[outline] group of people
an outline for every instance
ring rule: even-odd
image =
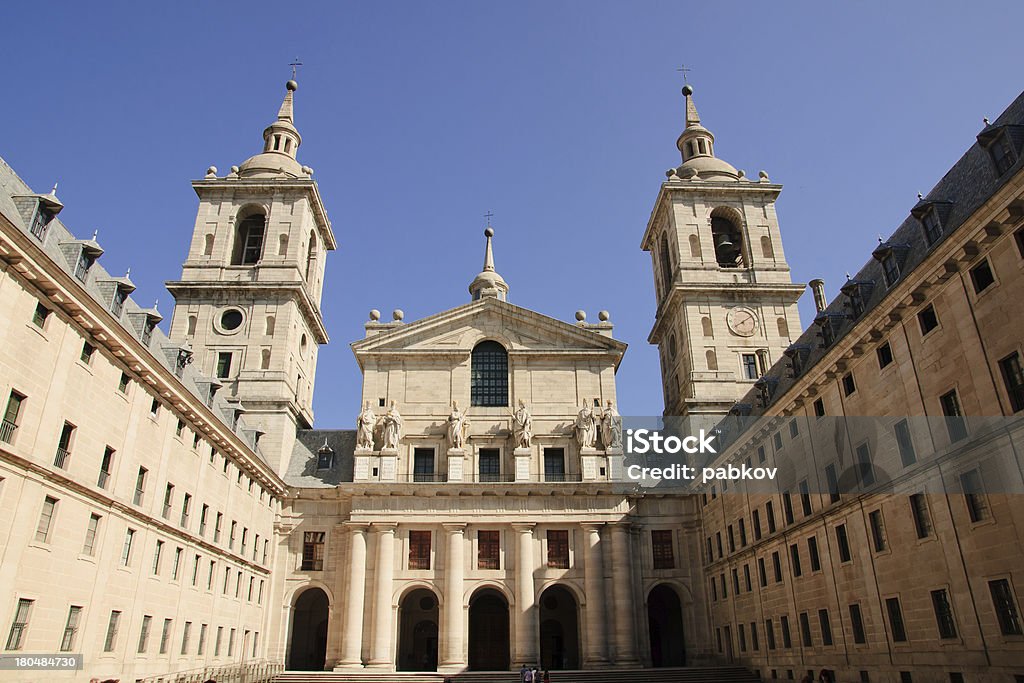
[[[542,674],[537,667],[530,668],[525,665],[523,665],[520,670],[520,683],[550,683],[551,679],[549,671],[545,669]]]

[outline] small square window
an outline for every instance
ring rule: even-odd
[[[51,312],[48,308],[41,303],[38,303],[33,313],[32,322],[41,329],[44,329],[46,321],[48,318]]]
[[[994,276],[987,258],[969,270],[975,293],[980,293],[996,282]]]
[[[158,399],[154,398],[151,403],[150,414],[152,417],[156,417],[158,415],[160,406]]]
[[[130,382],[130,378],[127,374],[122,372],[119,380],[118,389],[121,393],[126,394]]]
[[[83,345],[80,357],[80,359],[84,364],[90,365],[94,354],[96,349],[91,344],[87,342],[83,342]]]
[[[819,418],[824,417],[826,414],[824,404],[822,398],[819,398],[814,401],[814,412],[816,417]]]
[[[843,388],[845,396],[849,396],[856,391],[855,381],[851,373],[847,373],[842,379]]]
[[[885,368],[893,362],[893,354],[889,342],[886,342],[876,348],[876,353],[880,369],[881,368]]]
[[[929,305],[918,313],[918,318],[922,334],[922,335],[926,335],[937,327],[939,323],[933,305]]]

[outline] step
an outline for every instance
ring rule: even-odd
[[[757,675],[742,667],[686,667],[682,668],[640,669],[624,669],[610,668],[551,672],[552,683],[756,683],[760,681]],[[353,671],[313,672],[285,672],[275,677],[274,683],[442,683],[449,678],[455,683],[520,683],[519,673],[515,671],[485,672],[464,672],[455,674],[433,673]]]

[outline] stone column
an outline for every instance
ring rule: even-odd
[[[629,530],[627,524],[610,524],[612,552],[613,614],[614,624],[615,661],[616,665],[632,666],[637,664],[636,642],[633,618],[634,612],[634,601],[631,560],[629,549]]]
[[[587,640],[584,665],[588,667],[607,663],[607,636],[604,599],[604,577],[600,533],[601,523],[588,523],[582,525],[585,536],[584,581],[587,602],[586,621],[586,632]]]
[[[534,666],[538,664],[536,615],[534,573],[535,567],[533,556],[533,539],[534,523],[520,523],[511,525],[517,534],[516,603],[517,608],[514,649],[514,669],[522,665]]]
[[[466,661],[463,655],[464,649],[463,645],[465,632],[463,602],[464,550],[464,534],[466,523],[443,524],[447,537],[447,556],[445,568],[445,607],[443,620],[445,625],[445,648],[441,666],[457,670],[465,668]]]
[[[362,667],[362,643],[364,616],[364,598],[366,590],[366,532],[368,525],[364,523],[348,522],[351,539],[349,574],[346,597],[346,609],[344,637],[340,667]]]
[[[392,602],[394,563],[394,546],[396,523],[375,523],[371,526],[376,530],[377,551],[376,556],[376,579],[375,583],[373,636],[371,658],[368,663],[368,667],[389,669],[393,668],[391,649],[393,635]]]

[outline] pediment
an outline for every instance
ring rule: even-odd
[[[357,356],[365,354],[407,352],[411,353],[436,352],[455,352],[468,354],[476,344],[485,339],[495,339],[508,348],[510,352],[541,352],[546,351],[591,353],[596,352],[613,353],[621,356],[627,345],[588,327],[570,324],[500,300],[489,298],[469,303],[401,326],[383,326],[379,333],[353,343],[352,347]]]

